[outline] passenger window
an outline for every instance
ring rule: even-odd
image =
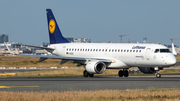
[[[117,51],[116,49],[115,52]]]
[[[141,50],[138,51],[141,52]]]
[[[135,52],[135,50],[132,51]]]
[[[129,52],[129,50],[126,51]]]
[[[105,51],[107,52],[107,48]]]
[[[68,50],[71,51],[71,49]]]
[[[109,49],[109,53],[111,50],[112,49]]]
[[[74,50],[73,48],[72,51]]]
[[[123,52],[123,50],[120,51]]]
[[[68,52],[68,47],[67,50]]]
[[[99,49],[99,53],[101,50],[102,49]]]
[[[75,50],[76,52],[76,49]]]
[[[120,52],[120,50],[117,51]]]
[[[138,50],[135,51],[138,52]]]
[[[154,53],[159,53],[159,49],[156,49]]]
[[[126,52],[126,50],[123,51]]]
[[[104,52],[104,49],[102,49],[102,52]]]
[[[129,51],[132,52],[132,50]]]
[[[112,53],[114,50],[115,49],[112,49]]]

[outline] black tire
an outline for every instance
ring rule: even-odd
[[[89,73],[85,70],[83,73],[84,78],[85,77],[88,77]]]
[[[124,77],[128,77],[129,76],[129,72],[128,71],[124,71]]]
[[[123,77],[124,74],[122,70],[121,69],[118,73],[119,78],[120,77]]]
[[[161,74],[157,73],[156,74],[156,78],[161,78]]]
[[[89,74],[89,77],[94,77],[94,74]]]

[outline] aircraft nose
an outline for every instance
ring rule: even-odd
[[[168,64],[171,65],[175,65],[177,61],[175,57],[174,56],[168,59]]]

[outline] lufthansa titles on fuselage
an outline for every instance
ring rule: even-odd
[[[147,47],[145,46],[133,46],[132,49],[145,49]]]

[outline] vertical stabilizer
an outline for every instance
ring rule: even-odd
[[[177,55],[177,54],[174,47],[174,44],[172,42],[172,52],[176,57]]]
[[[51,10],[52,9],[46,9],[47,17],[48,24],[49,36],[50,40],[50,44],[65,43],[69,43],[69,41],[63,37],[57,23],[53,14]]]

